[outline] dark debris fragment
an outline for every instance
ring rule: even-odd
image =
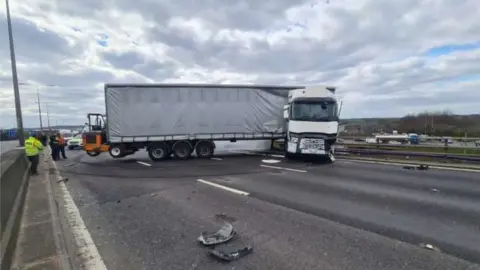
[[[249,245],[224,245],[216,248],[210,251],[210,254],[220,259],[227,261],[231,261],[236,260],[242,257],[247,255],[253,251],[253,246]]]
[[[422,164],[418,166],[413,165],[409,165],[403,166],[404,169],[413,170],[428,170],[430,166]]]

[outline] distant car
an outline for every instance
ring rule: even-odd
[[[68,140],[67,145],[68,149],[71,150],[77,150],[82,149],[82,136],[83,135],[79,134]]]
[[[475,141],[475,145],[476,147],[480,147],[480,140],[476,140],[478,141]]]

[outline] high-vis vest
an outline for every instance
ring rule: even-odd
[[[40,141],[36,139],[37,138],[30,136],[25,142],[25,152],[27,156],[31,156],[38,155],[39,153],[43,148],[43,146]]]

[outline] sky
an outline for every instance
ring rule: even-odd
[[[104,112],[103,84],[111,82],[124,83],[251,83],[281,85],[331,85],[337,87],[339,96],[343,101],[342,118],[377,117],[399,117],[411,113],[447,110],[460,114],[480,113],[480,6],[477,0],[281,0],[175,0],[24,0],[10,2],[24,125],[28,127],[39,127],[39,121],[36,91],[39,90],[44,126],[47,122],[47,107],[51,124],[84,124],[87,112]],[[0,26],[0,129],[16,126],[5,4],[1,0],[0,12],[4,18]]]

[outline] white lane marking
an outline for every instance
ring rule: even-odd
[[[106,266],[82,218],[78,209],[65,184],[62,180],[59,184],[65,203],[64,207],[65,207],[68,225],[72,232],[76,243],[78,251],[75,253],[82,259],[83,269],[90,270],[107,270]],[[54,161],[52,161],[58,181],[63,179],[60,174]]]
[[[212,157],[211,160],[215,160],[220,161],[224,159],[220,158]]]
[[[136,161],[137,163],[145,166],[153,166],[151,164],[144,162],[140,161]]]
[[[259,166],[263,167],[277,169],[291,171],[296,172],[300,172],[305,173],[308,171],[304,170],[295,169],[291,168],[281,167],[266,165],[264,165],[263,164]]]
[[[274,163],[278,163],[282,162],[280,160],[270,159],[266,159],[262,160],[262,162],[267,163],[273,164]]]
[[[278,155],[274,154],[269,156],[279,158],[284,158],[286,157],[282,155]]]
[[[384,165],[403,166],[415,166],[414,164],[406,163],[385,162],[380,161],[360,160],[349,159],[346,161],[344,161],[348,159],[342,159],[338,160],[344,163],[350,163],[355,162],[359,163],[380,164]],[[445,167],[439,166],[434,166],[426,164],[428,167],[432,169],[447,170],[455,171],[470,172],[480,173],[480,170],[471,169],[465,168]],[[420,160],[418,163],[422,163]]]
[[[202,183],[215,187],[238,194],[246,196],[250,195],[249,194],[248,192],[247,192],[232,188],[228,187],[218,184],[212,182],[206,181],[202,179],[197,179],[198,182]]]

